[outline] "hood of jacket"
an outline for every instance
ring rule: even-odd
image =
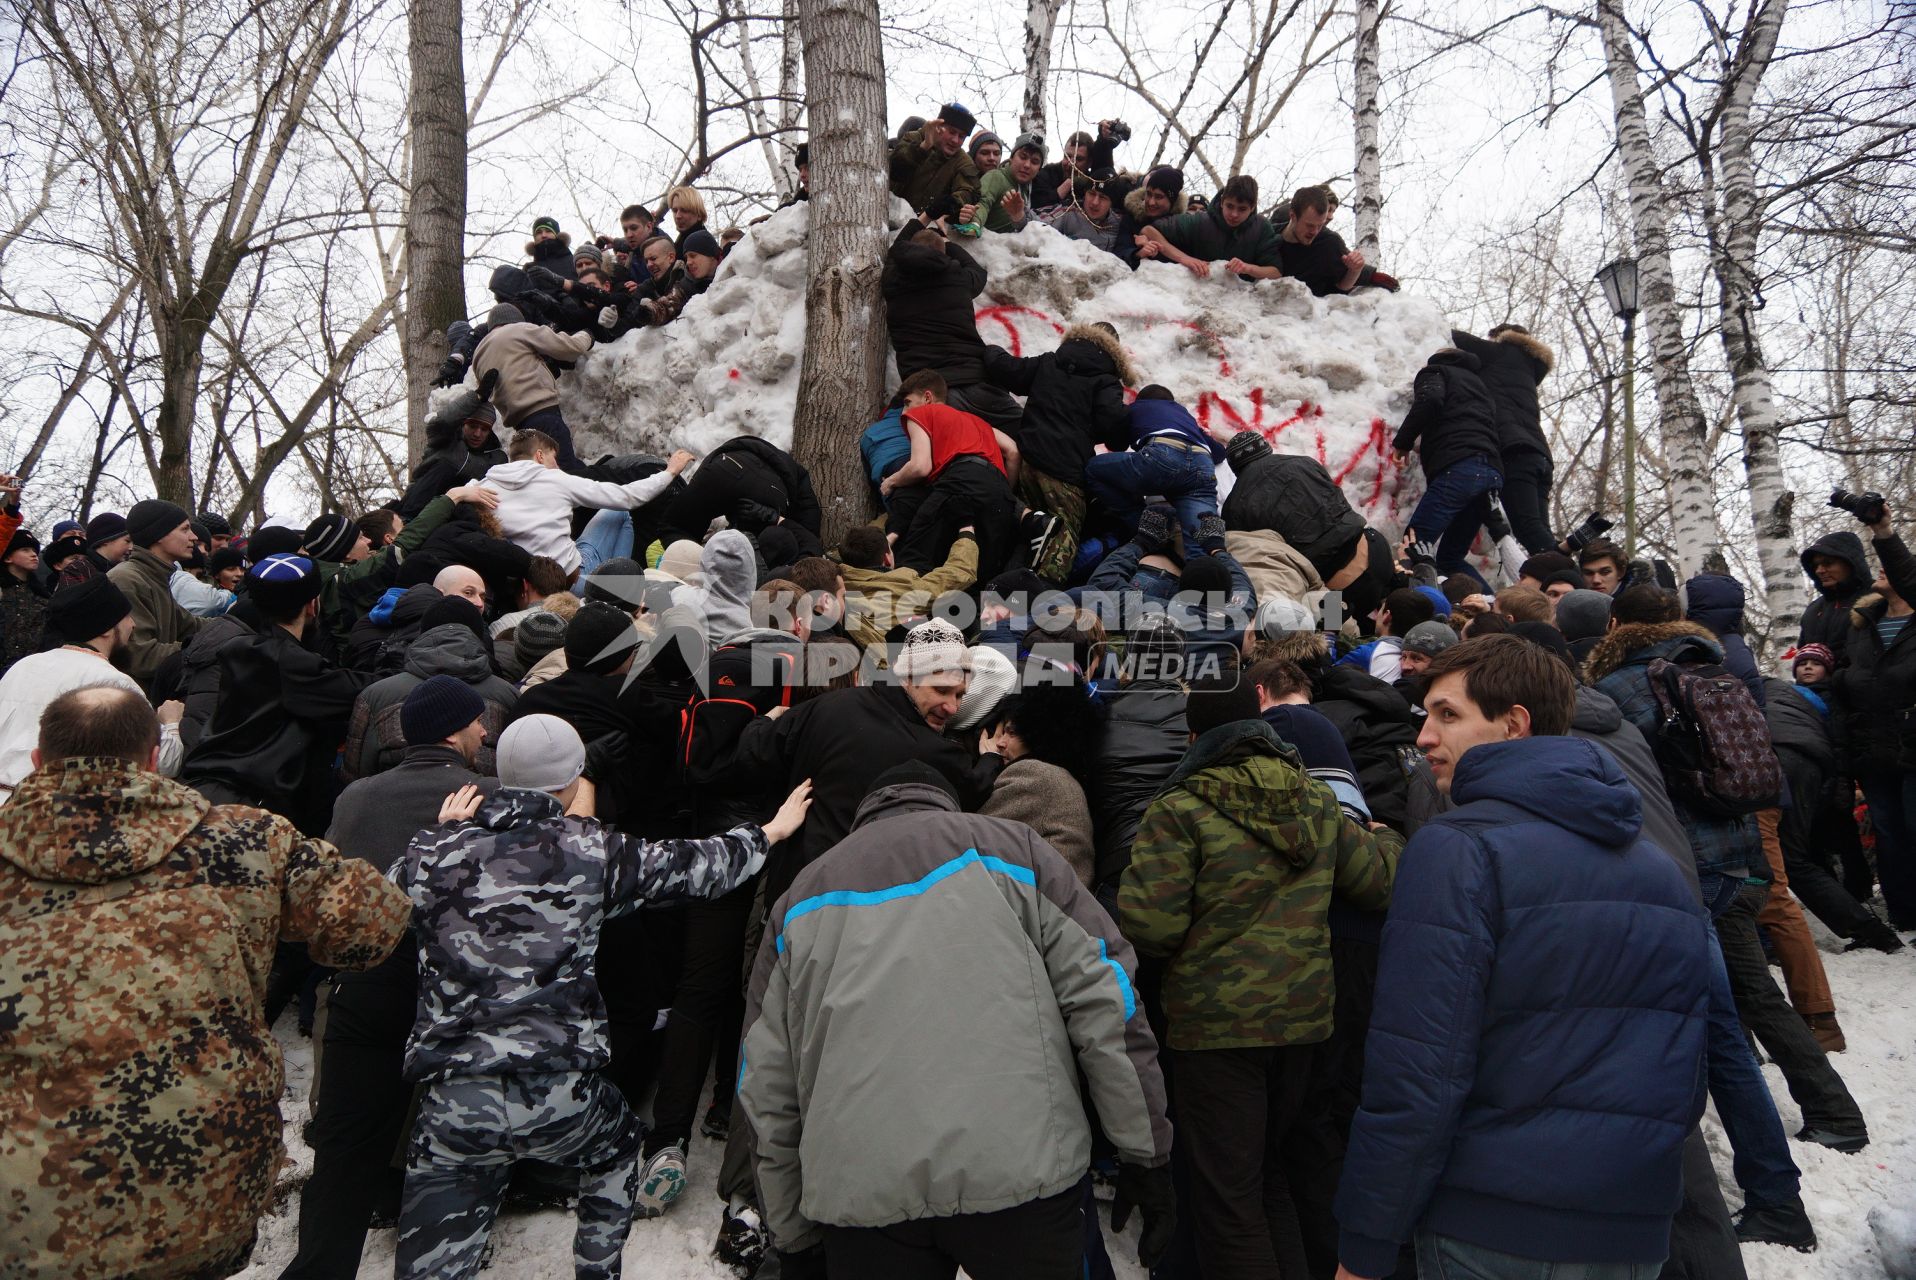
[[[940,279],[960,267],[944,249],[908,242],[893,247],[889,256],[889,265],[902,277],[922,282]]]
[[[1860,537],[1853,532],[1844,530],[1828,534],[1815,541],[1800,554],[1799,561],[1806,575],[1819,595],[1828,596],[1854,597],[1868,590],[1872,579],[1864,546]],[[1843,559],[1851,568],[1851,579],[1833,592],[1825,589],[1816,578],[1812,568],[1812,558],[1819,555]]]
[[[1057,352],[1057,366],[1069,373],[1080,375],[1113,374],[1125,386],[1138,386],[1138,376],[1116,336],[1093,324],[1074,324],[1064,334]]]
[[[1587,685],[1577,686],[1572,728],[1580,732],[1603,736],[1618,732],[1624,723],[1622,713],[1616,702],[1606,694]]]
[[[1145,214],[1145,202],[1147,194],[1147,185],[1140,179],[1137,186],[1123,199],[1123,208],[1140,226],[1149,224],[1152,220]],[[1177,216],[1188,212],[1188,196],[1181,192],[1171,200],[1171,206],[1166,216]]]
[[[1689,620],[1657,624],[1643,623],[1622,625],[1610,632],[1592,651],[1586,665],[1586,677],[1592,684],[1626,665],[1645,665],[1658,658],[1687,662],[1722,663],[1723,651],[1715,636],[1703,627]]]
[[[1480,370],[1482,364],[1476,356],[1455,347],[1444,347],[1432,354],[1427,360],[1427,365],[1457,367],[1474,373]]]
[[[757,581],[757,558],[750,540],[738,530],[726,529],[714,534],[701,553],[703,627],[708,641],[715,645],[752,627],[749,603]]]
[[[472,820],[474,824],[486,830],[499,832],[563,818],[565,810],[555,795],[527,789],[501,787],[484,801]]]
[[[35,771],[20,783],[10,803],[0,810],[0,858],[35,879],[72,884],[102,884],[139,874],[159,864],[202,819],[210,805],[197,791],[114,758],[73,758]]]
[[[1630,848],[1643,828],[1642,801],[1614,759],[1600,747],[1584,739],[1552,736],[1521,739],[1473,747],[1457,762],[1450,797],[1459,806],[1486,799],[1506,802],[1557,826],[1574,824],[1580,835],[1620,851]]]
[[[1284,860],[1301,866],[1311,855],[1311,851],[1284,837],[1292,830],[1292,820],[1306,802],[1305,793],[1312,784],[1295,750],[1282,740],[1270,724],[1261,719],[1230,722],[1200,734],[1159,793],[1179,788],[1204,801],[1223,819]]]
[[[852,825],[854,830],[873,822],[914,813],[930,811],[959,812],[961,808],[949,793],[929,783],[901,783],[875,789],[865,796],[857,807]]]
[[[481,480],[484,485],[504,492],[524,491],[543,478],[548,469],[532,458],[496,464],[487,470]]]
[[[1507,330],[1497,336],[1494,340],[1517,349],[1541,367],[1542,374],[1547,375],[1554,369],[1554,351],[1531,334]]]
[[[1367,672],[1353,667],[1333,666],[1313,679],[1313,704],[1331,701],[1347,703],[1357,711],[1361,719],[1409,725],[1412,715],[1409,702],[1390,684],[1370,676]]]
[[[1704,573],[1694,577],[1685,584],[1686,617],[1719,636],[1742,633],[1746,598],[1745,589],[1736,579],[1722,574]]]
[[[403,670],[424,680],[436,675],[450,675],[468,684],[480,684],[493,674],[486,647],[469,627],[458,623],[438,625],[420,634],[407,649]]]

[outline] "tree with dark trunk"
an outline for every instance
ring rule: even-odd
[[[416,462],[423,451],[427,402],[433,378],[448,354],[445,327],[466,314],[463,273],[467,190],[468,122],[462,48],[462,0],[412,0],[409,9],[409,97],[410,165],[408,209],[405,228],[406,294],[402,340],[407,380],[408,441],[410,460]]]

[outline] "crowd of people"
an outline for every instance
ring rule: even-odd
[[[1897,952],[1916,925],[1916,564],[1875,494],[1848,500],[1871,539],[1838,531],[1802,553],[1813,592],[1788,669],[1765,671],[1742,639],[1744,588],[1723,571],[1675,579],[1606,538],[1596,515],[1559,537],[1537,399],[1552,353],[1517,323],[1454,339],[1417,374],[1395,449],[1420,455],[1425,491],[1400,538],[1367,524],[1322,464],[1249,431],[1209,430],[1100,323],[1023,358],[981,340],[973,312],[987,278],[963,242],[1044,219],[1116,253],[1338,289],[1395,286],[1327,232],[1328,192],[1300,190],[1276,228],[1244,177],[1193,213],[1175,171],[1115,175],[1120,121],[1071,138],[1057,163],[1031,134],[1006,144],[954,103],[900,131],[890,175],[917,213],[891,245],[882,281],[900,385],[861,441],[869,494],[822,493],[789,451],[744,435],[706,454],[579,456],[557,394],[563,368],[627,327],[668,322],[696,299],[724,257],[695,190],[669,194],[676,241],[639,205],[624,211],[625,246],[572,248],[541,218],[524,265],[501,268],[486,325],[452,334],[444,397],[405,492],[373,510],[249,528],[157,498],[31,531],[19,482],[0,481],[0,1064],[0,1271],[14,1277],[219,1277],[245,1265],[281,1171],[281,1016],[316,1046],[296,1251],[282,1277],[355,1276],[369,1229],[395,1224],[400,1277],[474,1275],[501,1204],[573,1206],[576,1275],[616,1277],[632,1226],[684,1201],[694,1132],[722,1141],[714,1253],[742,1276],[1056,1280],[1112,1274],[1099,1199],[1157,1278],[1638,1276],[1743,1277],[1740,1242],[1816,1248],[1791,1141],[1854,1154],[1871,1138],[1833,1060],[1845,1038],[1804,908],[1850,945]],[[1709,1098],[1735,1155],[1732,1217],[1697,1125]],[[1779,1066],[1802,1124],[1791,1139],[1752,1046]],[[839,531],[823,512],[863,501],[880,516]]]

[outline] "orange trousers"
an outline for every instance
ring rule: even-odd
[[[1767,933],[1782,968],[1791,1004],[1801,1015],[1835,1013],[1833,998],[1820,954],[1812,937],[1800,904],[1790,892],[1779,837],[1780,810],[1773,808],[1757,813],[1764,851],[1773,877],[1768,898],[1756,920]]]

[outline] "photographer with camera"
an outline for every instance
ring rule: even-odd
[[[1916,931],[1916,628],[1909,625],[1916,593],[1916,560],[1895,531],[1885,500],[1876,493],[1850,494],[1838,489],[1829,502],[1867,524],[1883,572],[1869,583],[1862,569],[1859,538],[1843,532],[1815,543],[1805,557],[1824,595],[1806,611],[1802,643],[1814,642],[1809,630],[1812,612],[1836,599],[1837,592],[1824,584],[1830,554],[1817,550],[1839,538],[1857,544],[1858,562],[1837,587],[1857,587],[1840,622],[1845,642],[1837,650],[1839,666],[1831,682],[1833,723],[1845,766],[1861,787],[1876,837],[1878,875],[1893,929]]]
[[[1805,609],[1800,620],[1798,645],[1817,643],[1830,647],[1841,665],[1851,631],[1849,614],[1856,601],[1868,591],[1871,575],[1862,539],[1854,532],[1842,530],[1821,537],[1801,553],[1800,561],[1817,595]],[[1829,505],[1847,512],[1870,527],[1872,537],[1895,538],[1881,494],[1851,494],[1838,488],[1832,495]]]
[[[1033,210],[1039,212],[1074,204],[1078,198],[1077,184],[1113,176],[1115,172],[1114,155],[1116,145],[1130,138],[1131,128],[1121,120],[1103,120],[1098,123],[1097,137],[1082,131],[1072,133],[1065,143],[1063,156],[1058,162],[1044,166],[1034,180]]]

